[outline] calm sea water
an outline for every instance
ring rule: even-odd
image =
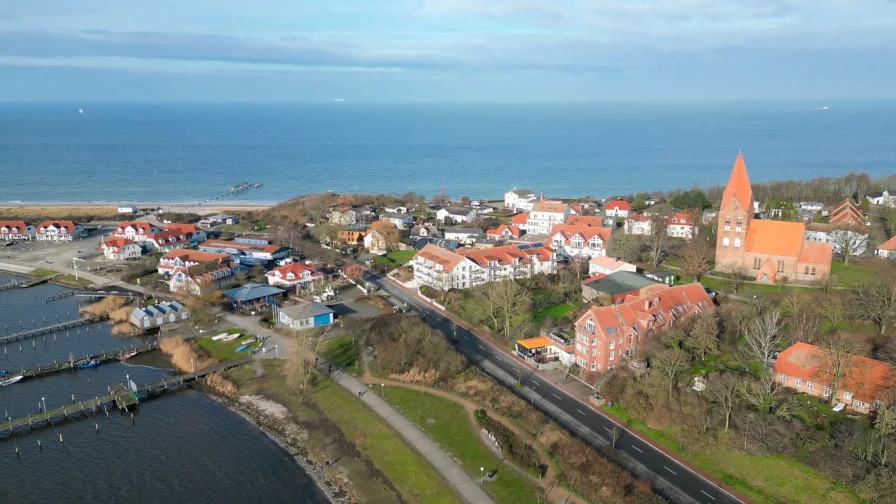
[[[133,427],[128,417],[112,412],[109,419],[82,419],[0,441],[0,481],[5,485],[3,502],[133,502],[140,503],[181,502],[202,503],[245,502],[324,503],[327,499],[287,453],[246,420],[195,391],[184,391],[155,399],[139,407]],[[50,409],[70,403],[72,393],[78,401],[104,394],[108,385],[125,382],[126,376],[141,384],[161,379],[168,371],[149,367],[115,362],[104,364],[97,368],[33,379],[0,389],[0,412],[15,417],[36,413],[42,397]],[[77,356],[138,343],[138,338],[123,339],[111,335],[108,324],[96,324],[88,332],[83,328],[52,336],[35,338],[0,346],[0,369],[12,370],[68,358],[70,352]],[[65,290],[55,285],[42,285],[25,290],[15,289],[0,291],[0,333],[18,330],[20,320],[25,327],[47,324],[75,315],[77,299],[71,297],[45,304],[44,297]],[[13,277],[0,274],[0,284]],[[43,444],[43,452],[38,452],[38,439]],[[99,422],[99,435],[95,432],[94,422]],[[16,445],[21,458],[15,458]],[[57,441],[61,433],[65,443]]]
[[[0,105],[0,172],[5,175],[0,190],[0,201],[199,201],[225,194],[229,186],[242,180],[265,185],[237,196],[241,200],[274,201],[317,191],[402,193],[411,190],[430,196],[444,186],[450,196],[495,197],[515,186],[528,187],[551,196],[605,196],[618,193],[724,183],[741,143],[754,181],[842,174],[852,169],[880,175],[896,172],[896,102],[847,102],[839,103],[781,103],[670,105],[625,104],[609,105],[375,105],[347,103],[308,105],[172,105],[82,104]],[[812,110],[826,104],[830,110]]]

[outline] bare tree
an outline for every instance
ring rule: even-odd
[[[883,226],[888,238],[896,237],[896,208],[891,207],[887,207],[881,210],[881,218]]]
[[[812,282],[815,287],[826,293],[830,292],[836,284],[838,279],[837,275],[829,274],[825,274],[819,276]]]
[[[501,281],[489,282],[474,291],[471,307],[482,317],[492,321],[495,329],[501,331],[507,338],[511,338],[511,331],[530,317],[531,302],[528,290],[518,282],[507,279]]]
[[[318,373],[317,364],[318,359],[322,354],[325,344],[325,336],[328,331],[329,325],[323,328],[300,331],[292,330],[287,333],[287,354],[284,365],[284,373],[289,387],[301,395],[310,392],[314,380]]]
[[[865,250],[868,244],[868,236],[866,231],[853,225],[841,226],[829,233],[833,247],[841,257],[844,264],[848,264],[852,258]]]
[[[676,348],[666,348],[656,354],[651,361],[651,369],[661,378],[661,382],[667,390],[667,392],[671,395],[677,383],[679,375],[687,369],[690,363],[690,356],[683,350]]]
[[[788,334],[789,338],[792,343],[800,342],[809,343],[813,343],[817,337],[817,333],[820,320],[820,316],[816,310],[807,310],[793,316],[788,319]]]
[[[718,341],[719,331],[718,320],[715,311],[710,311],[702,314],[696,319],[688,335],[684,340],[684,347],[699,355],[701,360],[705,359],[706,354],[713,353],[718,351],[719,339]]]
[[[883,335],[892,318],[896,312],[896,279],[892,276],[876,278],[866,282],[856,285],[852,292],[852,304],[858,318],[869,320],[873,322],[878,326],[879,334]]]
[[[782,332],[783,326],[779,310],[775,309],[766,312],[755,319],[750,325],[749,332],[746,337],[745,348],[749,355],[757,360],[764,366],[768,365],[777,347],[783,340]]]
[[[822,340],[820,344],[824,362],[820,369],[829,376],[832,391],[830,400],[831,404],[835,403],[840,384],[855,367],[858,362],[853,358],[859,351],[858,343],[839,331],[835,331]]]
[[[371,225],[370,229],[377,232],[382,238],[383,244],[387,250],[394,250],[400,241],[400,233],[391,222],[385,221],[377,221]]]
[[[653,266],[658,266],[662,260],[667,249],[671,241],[663,216],[658,215],[651,217],[651,224],[650,233],[646,235],[645,243],[648,260]]]
[[[320,242],[328,245],[332,245],[338,241],[340,227],[334,224],[328,223],[321,223],[313,228],[312,235]]]
[[[721,272],[720,270],[721,275],[730,285],[734,293],[737,294],[740,287],[749,278],[750,272],[745,265],[739,263],[727,265]]]
[[[721,409],[724,420],[724,430],[728,430],[732,413],[738,405],[742,399],[741,390],[741,379],[733,373],[727,372],[708,380],[708,389],[710,394]]]
[[[694,276],[695,280],[699,282],[702,276],[711,270],[711,266],[710,262],[713,256],[713,251],[706,241],[696,237],[680,249],[679,254],[683,271]]]
[[[844,319],[844,308],[842,300],[838,297],[830,297],[821,302],[820,312],[831,325],[832,330],[835,330],[838,323]]]
[[[789,293],[781,300],[780,307],[783,315],[788,316],[793,316],[811,310],[813,306],[813,302],[812,298],[806,290],[802,289],[795,289]]]

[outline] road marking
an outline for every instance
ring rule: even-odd
[[[603,429],[607,431],[607,432],[612,434],[613,432],[612,430],[604,426],[602,426]]]
[[[678,475],[674,471],[670,469],[666,466],[664,466],[665,469],[674,475]]]
[[[582,412],[581,410],[577,409],[578,412],[584,416],[587,416],[586,413]]]
[[[533,381],[531,384],[533,386],[538,386],[538,383]]]
[[[709,494],[704,491],[701,490],[701,494],[702,493],[708,497],[713,500],[716,500],[713,496]]]
[[[553,396],[560,400],[562,400],[562,397],[561,397],[556,394],[554,394],[552,393]]]
[[[481,345],[477,345],[480,349],[485,350],[485,348]]]
[[[633,445],[631,445],[631,449],[632,448],[638,451],[638,452],[643,454],[643,451],[639,448]]]

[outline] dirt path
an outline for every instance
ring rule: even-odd
[[[469,400],[445,391],[420,385],[373,377],[364,363],[361,381],[367,384],[378,384],[383,383],[393,386],[430,394],[453,402],[460,405],[464,410],[471,431],[480,439],[478,433],[479,427],[475,419],[475,410],[484,408]],[[547,462],[547,468],[542,480],[538,480],[526,471],[521,469],[506,459],[502,461],[513,469],[519,475],[530,479],[538,485],[547,490],[548,494],[547,502],[586,504],[583,500],[557,485],[557,477],[556,470],[549,455],[543,447],[533,442],[531,446],[535,449],[540,457]],[[498,421],[517,435],[524,438],[528,437],[517,428],[509,419],[489,410],[489,417]]]

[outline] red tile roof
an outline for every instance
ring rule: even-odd
[[[752,190],[742,153],[738,153],[728,182],[724,190],[720,207],[722,210],[733,199],[737,199],[740,204],[748,213],[752,211]]]
[[[879,246],[878,249],[887,251],[891,251],[896,252],[896,235]]]
[[[58,234],[71,234],[73,231],[76,225],[73,221],[51,221],[47,220],[40,223],[37,227],[37,234],[45,233],[45,229],[50,226],[56,227],[61,232]]]
[[[0,229],[5,228],[11,231],[14,228],[18,230],[17,233],[23,233],[25,229],[29,226],[23,221],[0,221]]]
[[[804,241],[805,225],[800,222],[793,222],[753,219],[748,224],[745,248],[747,252],[759,254],[795,257],[799,256]]]
[[[519,264],[529,264],[531,260],[536,259],[541,262],[550,262],[553,249],[545,244],[515,244],[485,249],[460,249],[456,253],[473,261],[481,267],[488,267],[490,261],[497,261],[498,265],[502,266],[511,264],[515,258],[519,260]]]
[[[179,223],[170,223],[163,228],[163,231],[175,231],[180,233],[189,235],[198,232],[198,228],[195,224]]]
[[[178,249],[173,249],[162,256],[162,259],[173,260],[171,259],[179,258],[183,261],[201,262],[216,261],[223,261],[229,259],[229,255],[196,250]]]
[[[803,243],[801,252],[797,261],[801,263],[817,264],[826,266],[830,265],[833,257],[832,244],[829,243],[815,242],[808,241]]]
[[[614,270],[624,266],[628,265],[629,263],[615,259],[611,257],[607,256],[596,256],[589,261],[589,263],[608,269]]]
[[[520,214],[516,214],[512,219],[512,224],[519,226],[520,225],[526,225],[529,214],[530,213],[522,213]]]
[[[117,237],[113,236],[105,239],[103,244],[106,248],[111,250],[116,253],[124,246],[129,244],[133,244],[134,242],[128,239],[121,237]]]
[[[593,236],[599,236],[604,244],[608,244],[611,236],[612,230],[608,228],[596,227],[584,225],[556,224],[552,228],[549,236],[553,238],[558,233],[562,235],[567,243],[573,236],[578,235],[582,237],[585,242],[589,241]]]
[[[437,246],[431,243],[427,243],[415,256],[415,260],[418,257],[431,261],[436,264],[440,264],[445,272],[450,272],[463,260],[463,256],[449,250]]]
[[[861,356],[853,356],[851,369],[847,370],[846,376],[839,384],[839,390],[853,393],[855,399],[868,403],[876,399],[888,399],[896,382],[896,374],[892,366],[884,362]],[[775,373],[827,385],[832,383],[831,375],[824,371],[830,367],[821,347],[799,342],[779,353],[774,366]]]
[[[494,229],[487,230],[486,234],[489,236],[503,236],[505,231],[508,231],[510,235],[514,238],[519,238],[522,233],[518,226],[514,225],[509,225],[503,224]]]
[[[281,277],[286,277],[290,272],[297,277],[299,277],[306,272],[311,272],[313,277],[318,278],[324,275],[320,272],[316,272],[313,265],[306,264],[297,262],[293,262],[274,269],[265,274],[268,276]]]
[[[242,251],[263,252],[272,254],[282,249],[282,247],[275,245],[265,245],[239,242],[227,240],[208,240],[199,245],[199,247],[204,247],[220,249],[233,249]]]
[[[601,227],[603,226],[603,221],[602,217],[598,216],[588,216],[574,215],[567,218],[566,224],[582,226]]]
[[[560,202],[544,201],[537,201],[534,205],[532,211],[554,213],[565,213],[569,210],[569,206],[565,203]]]
[[[124,229],[128,227],[134,228],[137,234],[141,234],[148,235],[151,231],[154,226],[148,222],[142,221],[122,221],[116,228],[116,233],[124,234]]]
[[[616,210],[629,211],[631,208],[631,204],[628,202],[620,200],[615,200],[606,203],[605,208],[607,210]]]
[[[192,232],[185,233],[177,230],[178,229],[168,229],[167,226],[165,230],[147,235],[147,239],[155,242],[160,246],[172,245],[189,242],[192,236]]]
[[[833,208],[829,213],[828,222],[832,224],[855,224],[864,225],[864,216],[859,208],[847,198],[842,202]]]

